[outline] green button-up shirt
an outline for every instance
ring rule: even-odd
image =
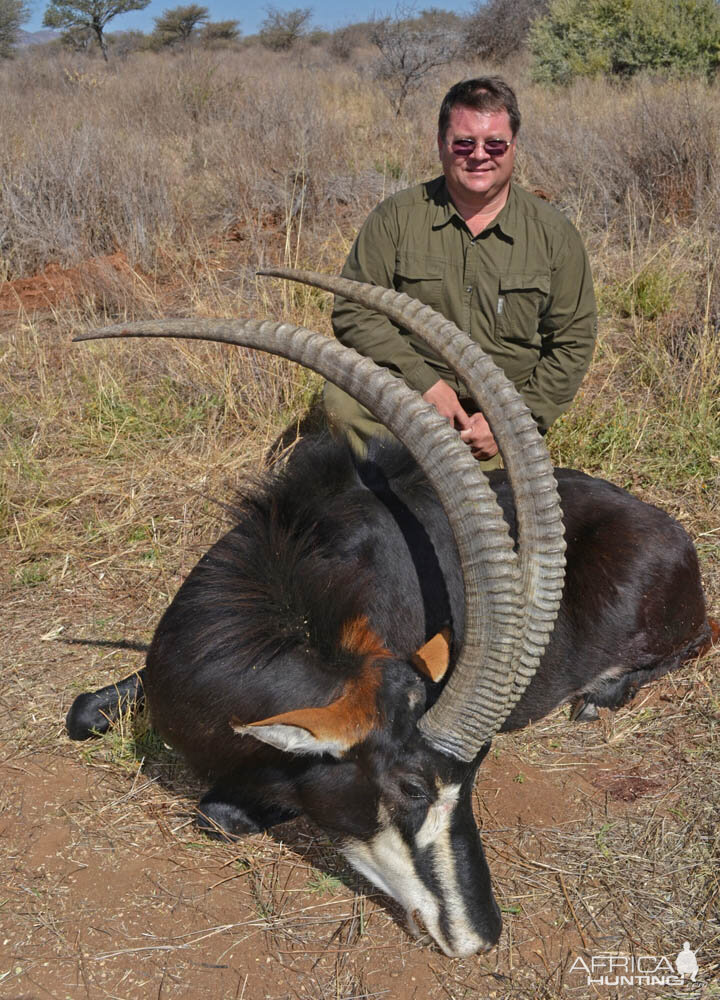
[[[431,306],[464,330],[490,355],[517,387],[543,432],[568,407],[591,360],[596,333],[596,309],[588,258],[577,230],[558,210],[513,184],[505,206],[489,226],[474,238],[450,199],[443,176],[388,198],[371,213],[358,235],[342,272],[345,277],[397,289]],[[337,297],[332,321],[338,340],[401,375],[410,386],[423,393],[442,377],[463,397],[468,393],[452,372],[423,342],[378,314]]]

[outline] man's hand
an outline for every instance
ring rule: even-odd
[[[477,459],[484,460],[490,459],[497,454],[498,448],[489,425],[481,412],[469,416],[470,427],[460,431],[461,439],[470,445],[473,456]]]
[[[460,431],[461,439],[469,445],[475,458],[483,460],[493,457],[499,451],[487,421],[480,412],[471,416],[466,413],[453,389],[441,378],[423,394],[423,399],[434,405],[438,412],[450,422],[454,428]]]
[[[441,415],[449,421],[455,429],[462,430],[470,428],[470,418],[461,405],[455,392],[446,382],[440,379],[424,393],[422,398],[433,405]]]

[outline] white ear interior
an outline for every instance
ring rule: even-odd
[[[288,724],[276,723],[267,725],[255,726],[233,726],[234,730],[243,735],[249,735],[280,750],[291,753],[300,754],[321,755],[327,753],[337,758],[341,757],[344,747],[337,741],[319,739],[307,730],[301,727]]]

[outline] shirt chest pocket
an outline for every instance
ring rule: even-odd
[[[437,310],[442,311],[443,280],[446,264],[444,259],[412,254],[398,254],[396,260],[394,280],[396,290],[401,292],[428,305]]]
[[[550,290],[550,277],[548,273],[536,272],[528,273],[510,273],[500,276],[497,309],[497,330],[502,334],[504,339],[526,343],[540,344],[538,326],[542,315],[546,308]]]

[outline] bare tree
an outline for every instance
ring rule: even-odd
[[[10,57],[17,39],[20,28],[30,17],[30,11],[24,0],[0,0],[0,57]]]
[[[375,67],[375,74],[389,99],[396,115],[400,115],[407,97],[420,88],[424,80],[434,69],[451,61],[461,46],[462,38],[451,17],[445,12],[433,9],[424,11],[420,17],[412,17],[405,8],[398,8],[395,17],[388,17],[376,22],[373,28],[371,38],[379,50],[380,57]]]
[[[209,17],[209,8],[195,4],[190,4],[166,10],[159,16],[154,18],[155,22],[154,36],[161,45],[185,44],[189,41],[197,26],[208,21]]]
[[[277,51],[285,51],[291,49],[297,40],[307,33],[309,22],[312,16],[312,8],[298,8],[288,11],[282,11],[269,5],[266,9],[266,16],[260,27],[259,38],[264,47]]]
[[[102,52],[104,60],[108,61],[107,48],[104,33],[106,25],[117,15],[136,10],[141,10],[148,6],[150,0],[51,0],[44,16],[43,23],[44,27],[69,29],[85,27],[91,30],[95,36]]]

